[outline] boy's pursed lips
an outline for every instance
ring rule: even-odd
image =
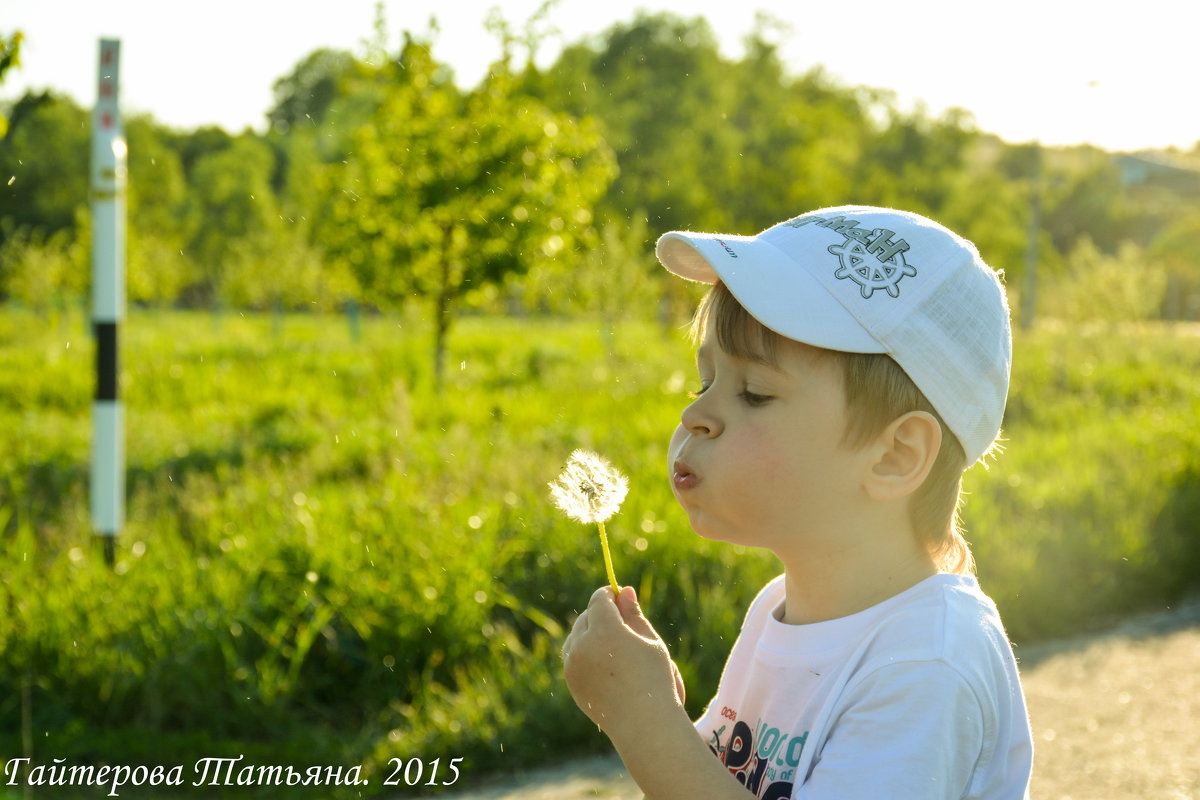
[[[694,473],[686,462],[681,459],[676,459],[673,465],[672,480],[673,486],[678,490],[684,490],[693,488],[698,484],[700,480],[699,476]]]

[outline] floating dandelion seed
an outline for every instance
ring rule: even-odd
[[[597,454],[582,450],[575,450],[569,458],[566,466],[557,479],[549,484],[553,500],[559,509],[573,519],[586,523],[596,523],[599,528],[603,556],[608,579],[615,596],[619,591],[613,570],[604,523],[617,512],[628,491],[628,480],[616,469]]]

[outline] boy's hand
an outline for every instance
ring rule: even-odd
[[[643,614],[632,587],[623,587],[614,603],[611,587],[603,586],[594,593],[587,608],[576,621],[563,649],[564,673],[569,690],[582,711],[614,740],[623,733],[650,730],[658,714],[682,711],[684,697],[683,681],[662,640]]]
[[[747,790],[711,753],[705,740],[697,732],[683,707],[684,685],[664,643],[642,613],[633,589],[625,586],[614,601],[612,589],[607,585],[594,592],[587,609],[579,616],[563,647],[564,673],[570,692],[581,709],[608,735],[629,772],[647,797],[659,799],[704,797],[712,799],[747,800]]]

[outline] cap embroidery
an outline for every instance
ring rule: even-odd
[[[787,224],[797,228],[813,223],[830,229],[844,236],[844,243],[827,247],[829,253],[838,256],[840,265],[833,275],[839,279],[848,279],[858,284],[863,298],[869,298],[878,290],[883,290],[894,299],[899,296],[899,283],[905,276],[917,276],[917,269],[905,261],[904,254],[910,246],[903,238],[896,240],[894,231],[883,228],[875,228],[869,231],[858,227],[859,223],[841,216],[826,218],[807,216],[794,219]]]

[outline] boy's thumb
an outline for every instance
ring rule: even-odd
[[[652,638],[657,638],[657,634],[643,613],[637,598],[635,590],[630,586],[625,586],[620,589],[616,600],[623,622],[638,634]]]

